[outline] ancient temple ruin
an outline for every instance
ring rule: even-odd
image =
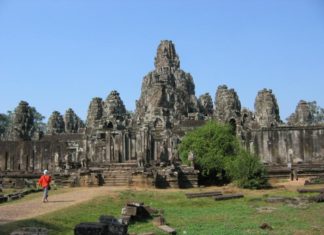
[[[155,68],[143,78],[141,92],[133,115],[127,111],[118,91],[112,91],[105,99],[98,97],[93,98],[89,106],[87,118],[85,123],[69,108],[64,115],[55,110],[48,121],[46,134],[36,139],[32,125],[33,119],[28,102],[21,102],[16,109],[12,128],[9,140],[0,141],[0,166],[2,177],[13,178],[20,174],[24,176],[41,172],[45,168],[55,174],[58,180],[72,182],[81,185],[86,185],[114,183],[141,184],[148,185],[152,184],[178,187],[197,186],[197,173],[194,169],[181,165],[163,168],[178,160],[177,147],[185,133],[212,119],[232,125],[233,129],[241,140],[243,146],[259,156],[261,161],[270,166],[285,166],[289,162],[301,164],[310,171],[315,167],[324,171],[324,126],[312,124],[312,117],[305,101],[301,101],[287,124],[281,122],[278,103],[272,90],[264,89],[257,94],[254,111],[243,108],[235,90],[222,85],[217,88],[214,106],[211,96],[207,93],[197,98],[195,92],[195,84],[192,76],[180,68],[180,60],[172,41],[160,41],[154,63]],[[17,185],[19,181],[7,181]]]

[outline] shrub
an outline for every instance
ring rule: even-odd
[[[222,175],[222,180],[230,179],[236,182],[239,187],[256,189],[261,188],[268,187],[268,183],[265,169],[257,157],[242,149],[237,138],[233,133],[232,128],[228,125],[221,124],[213,121],[210,121],[203,126],[192,131],[186,134],[179,146],[179,152],[181,160],[185,163],[188,163],[188,155],[190,151],[193,151],[195,155],[194,165],[201,171],[203,177],[208,177],[211,182],[220,174]]]
[[[197,168],[201,171],[203,175],[208,175],[212,172],[216,172],[220,173],[225,167],[226,158],[231,158],[235,156],[239,150],[239,144],[236,138],[232,133],[232,131],[229,126],[210,121],[203,126],[192,131],[186,134],[179,146],[179,151],[180,157],[183,162],[188,163],[188,159],[187,158],[190,151],[193,151],[195,156],[195,164]]]
[[[226,171],[228,175],[239,187],[246,188],[254,189],[267,188],[270,186],[268,182],[266,171],[263,165],[256,156],[251,154],[245,150],[241,149],[240,154],[233,160],[227,162],[226,167]]]

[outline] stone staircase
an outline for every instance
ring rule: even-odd
[[[320,176],[324,175],[324,164],[321,164],[303,163],[301,164],[294,164],[293,163],[292,168],[296,168],[299,176],[301,177],[305,177]],[[273,166],[275,165],[266,166],[266,168],[268,172],[268,177],[271,178],[289,178],[291,173],[290,169],[288,169],[286,164],[281,164],[283,165],[279,165]]]
[[[70,187],[72,183],[70,177],[70,175],[68,174],[54,174],[53,177],[54,182],[52,182],[61,187]]]
[[[135,170],[137,167],[137,163],[133,162],[128,162],[130,163],[117,163],[109,165],[108,167],[104,169],[102,174],[104,182],[103,186],[104,185],[109,186],[128,186],[132,184],[132,174]]]

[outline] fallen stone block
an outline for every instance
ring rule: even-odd
[[[122,218],[121,219],[123,224],[129,225],[131,218],[131,216],[122,216]]]
[[[168,234],[172,234],[172,235],[176,234],[176,230],[171,227],[170,227],[166,225],[162,225],[162,226],[157,227]]]
[[[298,189],[297,191],[300,193],[315,193],[313,192],[319,193],[323,193],[324,192],[324,188],[320,188],[322,189]]]
[[[216,192],[209,192],[193,193],[187,193],[185,194],[187,198],[194,198],[209,197],[217,196],[222,195],[222,192],[218,191],[214,191]]]
[[[125,205],[129,206],[133,206],[137,207],[144,206],[144,203],[142,202],[129,202]]]
[[[107,224],[101,223],[92,222],[88,222],[86,223],[81,223],[77,225],[76,226],[74,230],[74,235],[105,235],[109,234],[108,232],[108,228]]]
[[[222,195],[216,196],[213,198],[217,201],[222,200],[226,200],[235,199],[242,198],[245,196],[242,194],[229,194],[227,195]]]
[[[126,205],[122,210],[121,215],[122,213],[122,217],[126,216],[130,216],[132,220],[133,219],[138,220],[147,219],[152,217],[149,211],[154,210],[144,206],[144,203],[127,203]]]
[[[108,226],[108,234],[115,235],[127,235],[128,227],[128,225],[126,224],[121,223],[114,217],[113,216],[101,215],[99,219],[99,222]]]
[[[122,209],[122,213],[120,213],[124,216],[136,216],[137,212],[137,207],[135,206],[127,206],[123,208]]]
[[[159,226],[165,225],[165,218],[162,216],[158,216],[153,219],[153,224],[158,227]]]

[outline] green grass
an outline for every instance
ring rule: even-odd
[[[211,198],[191,199],[186,198],[183,191],[173,192],[163,190],[142,192],[129,190],[120,193],[118,197],[99,197],[89,202],[74,206],[39,217],[12,223],[0,226],[0,234],[10,234],[14,229],[25,226],[34,226],[45,227],[51,230],[50,234],[54,235],[65,234],[73,234],[73,229],[75,225],[81,222],[92,222],[97,221],[99,216],[103,214],[119,217],[123,206],[125,202],[132,201],[142,202],[155,208],[163,209],[165,218],[168,224],[177,230],[178,234],[195,235],[200,234],[204,235],[221,234],[300,234],[324,234],[324,204],[311,204],[305,209],[296,208],[280,203],[271,204],[264,201],[265,196],[257,194],[252,191],[245,198],[226,201],[215,201]],[[164,234],[155,228],[150,220],[147,221],[137,222],[129,226],[129,232],[136,233],[153,231],[156,234]],[[277,190],[269,190],[268,195],[273,196],[297,196],[297,193]],[[271,207],[276,209],[270,213],[258,213],[256,209],[260,207]],[[258,227],[263,223],[267,223],[273,227],[273,231],[264,231]]]

